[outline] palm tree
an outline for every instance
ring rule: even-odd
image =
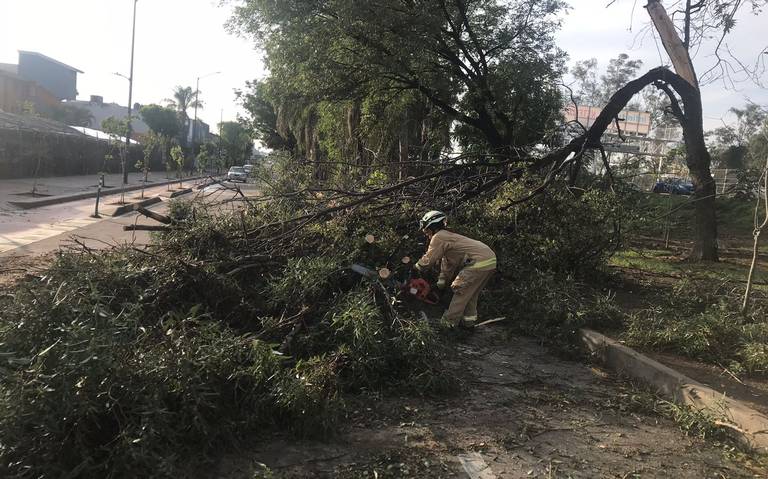
[[[169,107],[176,109],[180,116],[186,120],[188,119],[187,110],[190,108],[202,108],[202,103],[197,98],[200,92],[192,89],[192,87],[175,86],[173,93],[173,97],[165,100],[165,101]]]
[[[196,91],[189,87],[175,86],[173,93],[173,97],[165,100],[168,106],[176,110],[181,124],[183,126],[182,131],[179,136],[179,140],[183,145],[187,145],[187,133],[189,130],[190,119],[186,111],[190,108],[202,108],[202,102],[198,99],[200,91]]]

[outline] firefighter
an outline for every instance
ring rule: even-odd
[[[447,215],[440,211],[430,211],[423,216],[418,225],[429,240],[427,252],[414,266],[420,273],[440,265],[440,272],[437,287],[443,290],[452,278],[451,287],[453,295],[450,305],[443,315],[443,321],[455,328],[472,329],[478,320],[477,305],[479,295],[496,270],[496,256],[492,249],[481,242],[447,230],[446,225]]]

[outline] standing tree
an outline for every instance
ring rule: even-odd
[[[735,169],[754,168],[759,169],[763,166],[758,163],[752,165],[749,153],[749,144],[758,133],[768,117],[767,112],[755,103],[749,103],[742,109],[733,107],[728,110],[736,116],[736,123],[720,127],[706,134],[713,139],[712,154],[719,167]]]
[[[125,138],[127,137],[129,130],[127,119],[119,119],[114,117],[110,117],[102,121],[102,130],[109,135],[111,148],[109,153],[105,157],[104,171],[108,163],[113,159],[113,153],[117,151],[121,159],[121,169],[122,177],[125,178],[126,174],[127,148],[125,144]],[[124,203],[124,191],[121,194],[121,203]]]
[[[180,145],[174,145],[171,149],[171,155],[172,163],[175,167],[177,171],[177,177],[179,180],[179,187],[181,188],[183,185],[182,179],[183,179],[182,173],[182,169],[184,165],[185,161],[185,157],[184,152]]]
[[[458,126],[457,136],[485,151],[508,157],[519,157],[521,150],[538,144],[547,131],[552,130],[559,116],[561,97],[556,85],[561,77],[565,55],[554,44],[554,34],[559,25],[558,17],[565,5],[561,0],[450,0],[355,2],[336,0],[325,2],[277,2],[266,0],[245,0],[236,8],[232,26],[253,36],[266,50],[272,76],[280,83],[283,97],[274,101],[278,118],[295,107],[325,101],[349,101],[352,105],[348,118],[353,126],[359,116],[359,105],[376,95],[383,102],[410,93],[416,101],[440,112]],[[317,112],[300,108],[295,117],[303,117],[304,128],[294,128],[294,137],[316,138]],[[402,125],[411,119],[401,116],[396,123]]]
[[[227,163],[225,166],[243,164],[247,162],[253,150],[253,139],[250,131],[238,122],[224,122],[219,125],[223,152]]]
[[[180,119],[174,110],[157,105],[145,105],[140,111],[141,118],[145,122],[156,137],[155,142],[160,151],[161,157],[163,164],[168,164],[168,151],[172,144],[174,139],[178,137],[181,127]]]
[[[173,97],[165,100],[169,108],[173,108],[177,112],[182,128],[181,134],[179,138],[182,144],[186,144],[186,141],[189,130],[189,117],[187,112],[191,108],[202,108],[202,103],[199,99],[199,92],[190,87],[175,86],[173,93]]]

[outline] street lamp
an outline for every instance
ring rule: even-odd
[[[129,86],[127,125],[126,144],[125,153],[122,160],[122,166],[123,186],[127,185],[128,175],[126,165],[126,158],[130,150],[130,145],[132,130],[132,95],[134,71],[135,33],[136,35],[136,10],[138,0],[134,0],[133,12],[132,33],[131,55],[129,76],[126,76],[119,73],[114,74],[128,80]]]
[[[192,153],[194,157],[195,151],[195,147],[196,135],[198,103],[199,91],[199,84],[200,80],[211,76],[216,75],[221,73],[220,71],[216,71],[200,76],[196,77],[195,101],[194,110],[194,120],[192,128]]]

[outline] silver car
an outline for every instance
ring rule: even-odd
[[[243,182],[247,182],[248,175],[243,167],[234,166],[230,168],[227,174],[227,180],[234,182],[237,181]]]

